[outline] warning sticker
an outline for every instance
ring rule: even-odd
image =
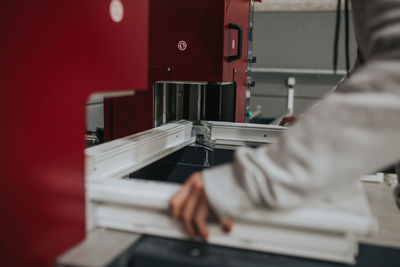
[[[187,48],[187,44],[186,42],[182,40],[183,41],[179,41],[178,44],[178,49],[181,51],[185,51]]]

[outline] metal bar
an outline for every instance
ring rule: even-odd
[[[202,82],[198,81],[200,82],[194,81],[157,81],[157,83],[162,83],[177,84],[192,85],[203,84],[207,84],[207,82]]]
[[[224,85],[230,85],[236,83],[234,82],[207,82],[207,85],[221,85],[219,86]]]
[[[135,91],[131,90],[126,91],[110,92],[98,93],[92,94],[89,99],[90,102],[90,99],[107,98],[121,97],[126,96],[131,96],[135,94]]]
[[[240,219],[242,223],[284,227],[300,229],[310,231],[320,231],[329,232],[334,234],[351,232],[360,235],[367,235],[373,233],[377,230],[376,220],[371,214],[365,192],[360,183],[355,183],[340,191],[336,191],[330,194],[328,198],[320,200],[318,204],[312,204],[291,210],[270,210],[262,208],[253,208],[246,211]],[[181,185],[173,184],[166,182],[137,179],[103,179],[99,180],[91,180],[87,185],[87,193],[90,200],[99,203],[106,203],[114,205],[120,205],[138,209],[150,209],[161,213],[165,212],[167,214],[169,210],[169,200],[176,192],[180,190]]]
[[[336,6],[337,0],[271,0],[267,1],[262,4],[257,4],[255,10],[257,12],[311,12],[332,11],[336,11]]]
[[[218,115],[219,120],[222,120],[222,113],[223,97],[223,85],[220,85],[219,88],[219,117]]]
[[[202,85],[202,114],[201,119],[204,120],[205,120],[206,114],[206,85]]]
[[[275,94],[254,94],[251,96],[258,97],[263,97],[274,98],[278,98],[282,99],[287,98],[283,95]],[[300,99],[307,100],[311,100],[316,101],[314,100],[319,100],[322,98],[318,97],[314,97],[300,96],[296,96],[296,100]]]
[[[349,236],[337,234],[337,235],[306,231],[302,232],[291,229],[284,229],[277,227],[265,227],[254,225],[248,225],[238,222],[234,226],[233,230],[228,236],[220,229],[219,225],[213,224],[208,225],[211,234],[206,243],[216,245],[246,249],[264,252],[269,252],[301,257],[346,263],[354,263],[357,252],[357,246],[355,241]],[[96,211],[96,215],[99,226],[111,229],[116,229],[176,239],[188,239],[181,225],[166,212],[162,213],[152,210],[128,208],[129,207],[106,205],[99,205]]]
[[[197,87],[197,115],[196,113],[197,117],[197,121],[199,121],[201,118],[201,108],[202,104],[201,106],[202,89],[201,91],[202,86],[200,83]]]
[[[317,78],[322,76],[341,77],[345,76],[348,73],[344,70],[338,70],[336,74],[333,70],[319,69],[295,69],[273,68],[251,68],[252,73],[256,74],[277,75],[299,76],[310,76],[317,77]]]
[[[241,219],[236,221],[233,231],[228,235],[222,232],[217,224],[210,224],[210,236],[208,242],[212,244],[311,258],[350,263],[354,262],[357,251],[357,242],[354,238],[354,234],[361,235],[371,234],[376,228],[376,222],[371,216],[364,192],[360,184],[354,184],[354,186],[346,188],[343,192],[337,192],[327,201],[322,200],[318,205],[291,210],[274,210],[256,209],[246,210]],[[181,187],[170,183],[131,179],[105,179],[91,181],[87,186],[88,196],[91,201],[96,203],[94,213],[96,226],[114,229],[181,239],[187,239],[182,227],[176,220],[171,218],[168,212],[169,206],[169,200]]]
[[[158,100],[159,96],[156,84],[153,84],[153,96],[154,94],[153,103],[153,126],[154,128],[158,126],[158,117],[157,119],[158,113],[158,107],[159,105]]]
[[[192,129],[192,122],[182,120],[177,122],[164,125],[160,127],[156,128],[96,146],[85,150],[86,158],[86,177],[88,180],[93,179],[97,179],[109,177],[121,177],[129,174],[190,144],[193,144],[195,140],[191,135]]]
[[[293,77],[289,77],[287,81],[288,94],[287,95],[287,112],[290,116],[291,115],[294,113],[294,100],[295,91],[294,87],[296,83],[296,79]]]
[[[288,88],[287,104],[287,108],[288,114],[292,115],[294,112],[294,88]]]
[[[256,58],[253,54],[253,50],[254,30],[254,1],[249,1],[249,28],[248,49],[248,60],[246,74],[246,94],[245,115],[245,121],[247,124],[250,120],[251,112],[250,113],[251,107],[251,86],[250,86],[252,79],[252,74],[251,69],[252,63],[256,63]]]
[[[219,122],[209,121],[205,121],[201,124],[205,126],[206,132],[204,133],[205,141],[213,145],[228,145],[239,146],[257,144],[266,144],[273,143],[278,136],[288,128],[274,125],[265,125],[257,124],[241,123]]]
[[[166,115],[167,111],[167,85],[165,82],[163,85],[163,105],[162,103],[163,108],[162,123],[162,124],[166,124],[167,120],[166,118],[167,114]]]
[[[235,83],[233,82],[212,82],[194,81],[158,81],[155,83],[162,83],[177,84],[194,85],[199,85],[197,84],[206,85],[226,85]]]
[[[179,87],[180,85],[177,84],[175,87],[175,92],[176,92],[175,96],[176,102],[176,109],[175,120],[181,119],[179,117],[181,107],[180,102],[179,96],[180,92]]]

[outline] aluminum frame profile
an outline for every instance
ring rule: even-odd
[[[202,122],[199,126],[187,121],[178,121],[119,140],[87,149],[88,165],[88,177],[86,186],[88,203],[88,224],[93,226],[180,239],[188,239],[180,223],[171,218],[168,213],[169,199],[181,186],[167,183],[133,179],[123,179],[124,176],[195,142],[195,137],[205,145],[212,148],[221,145],[229,147],[246,144],[272,143],[279,134],[287,128],[278,126],[217,122]],[[229,235],[224,234],[216,223],[210,226],[211,232],[209,243],[213,244],[316,259],[347,263],[353,263],[358,249],[356,237],[370,234],[376,231],[377,225],[370,212],[364,192],[359,184],[339,194],[333,195],[314,206],[288,211],[251,210],[244,213],[242,220],[236,220],[233,232]]]
[[[255,225],[240,223],[236,223],[232,231],[229,235],[223,233],[218,225],[212,224],[209,226],[210,236],[207,242],[210,244],[257,251],[289,255],[292,256],[305,257],[313,259],[347,263],[354,263],[354,258],[358,251],[357,244],[351,235],[344,236],[337,234],[324,234],[316,232],[307,232],[290,229],[271,227],[260,227]],[[101,205],[96,207],[96,217],[100,227],[115,229],[138,233],[177,239],[189,239],[180,223],[170,218],[170,215],[144,209],[135,209],[122,206],[105,205]]]
[[[291,211],[279,211],[255,210],[244,213],[242,220],[236,220],[233,232],[227,235],[222,232],[216,223],[210,225],[211,236],[208,242],[212,244],[302,257],[346,263],[353,263],[357,252],[357,247],[356,235],[367,235],[373,233],[376,229],[376,223],[369,211],[364,192],[359,184],[355,184],[352,188],[332,196],[327,200],[312,207],[298,209]],[[180,186],[163,182],[129,179],[109,179],[93,181],[88,188],[88,196],[95,204],[93,214],[97,226],[107,228],[179,239],[187,239],[188,237],[180,223],[170,217],[168,203],[172,195],[179,190]]]
[[[202,121],[200,126],[205,129],[201,129],[197,126],[193,126],[197,134],[202,134],[204,137],[204,142],[199,141],[207,146],[213,147],[229,146],[244,146],[274,143],[276,138],[284,131],[288,128],[275,125],[267,125],[244,123],[219,122],[213,121]]]
[[[320,200],[305,207],[301,207],[291,210],[278,210],[254,209],[243,212],[241,220],[247,223],[254,224],[282,226],[292,228],[300,228],[309,231],[320,231],[334,233],[352,233],[359,236],[366,236],[377,232],[377,223],[370,211],[369,206],[363,188],[359,183],[355,183],[354,185],[340,191],[331,194],[328,198]],[[88,189],[88,195],[91,200],[101,203],[112,203],[120,205],[160,210],[167,211],[169,207],[169,199],[180,189],[180,185],[157,181],[150,181],[139,179],[123,179],[117,180],[112,179],[93,181]]]
[[[104,144],[85,149],[86,161],[86,180],[115,177],[120,178],[148,165],[186,146],[194,143],[195,139],[191,134],[193,122],[183,120],[168,124],[136,134],[109,142]]]

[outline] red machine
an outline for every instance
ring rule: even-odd
[[[0,163],[2,173],[0,183],[0,209],[1,215],[0,232],[0,266],[53,266],[55,257],[85,237],[84,157],[85,105],[89,95],[96,92],[146,89],[148,80],[148,1],[100,0],[48,1],[2,0],[0,4],[0,86],[2,94],[0,100],[0,120],[2,124],[0,135]]]
[[[122,137],[134,133],[139,132],[175,119],[205,119],[244,122],[246,110],[247,69],[249,61],[248,46],[252,31],[250,27],[252,0],[176,0],[172,1],[162,0],[154,0],[150,2],[149,61],[149,90],[143,93],[139,93],[132,97],[126,97],[105,101],[105,139],[109,140]],[[196,104],[200,105],[198,111],[189,111]],[[184,98],[179,106],[179,96]],[[183,96],[183,92],[191,91]],[[183,110],[175,110],[181,106]],[[193,97],[194,93],[200,97]],[[219,116],[215,114],[220,112]]]

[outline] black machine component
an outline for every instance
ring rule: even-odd
[[[104,128],[101,128],[97,127],[95,132],[91,131],[86,131],[85,142],[86,140],[86,146],[88,147],[104,143]]]

